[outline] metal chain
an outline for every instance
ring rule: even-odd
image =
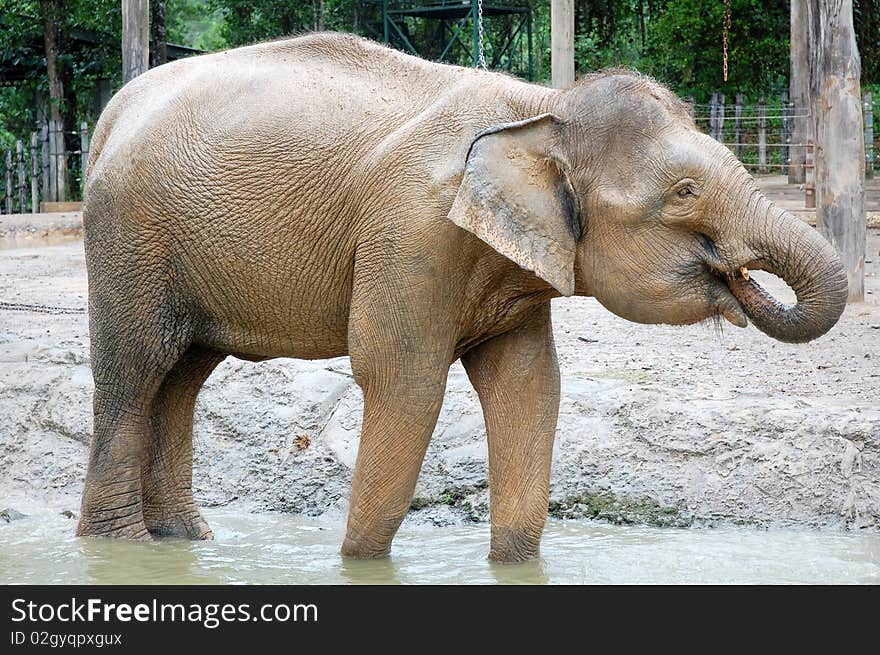
[[[19,311],[26,311],[49,314],[84,314],[88,311],[84,308],[78,308],[51,306],[47,305],[18,303],[0,302],[0,310]]]
[[[731,25],[731,17],[730,0],[724,0],[723,36],[723,78],[725,82],[728,81],[728,46],[729,32]]]
[[[487,65],[485,57],[484,42],[483,6],[483,0],[478,0],[478,65],[482,69],[487,69]]]

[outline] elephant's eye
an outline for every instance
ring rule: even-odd
[[[697,193],[694,180],[687,178],[682,180],[681,180],[673,186],[672,191],[678,198],[685,199],[696,197]]]

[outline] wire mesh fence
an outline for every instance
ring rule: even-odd
[[[762,94],[754,103],[747,104],[742,94],[737,94],[732,102],[721,93],[714,93],[709,103],[696,103],[690,97],[693,118],[700,129],[727,146],[752,173],[788,174],[790,166],[803,166],[809,143],[807,139],[795,140],[795,121],[804,121],[811,125],[812,119],[809,106],[799,106],[789,100],[786,93],[772,99]],[[863,112],[866,168],[866,178],[872,178],[878,165],[876,154],[880,149],[880,102],[875,102],[870,91],[863,95],[862,108]]]

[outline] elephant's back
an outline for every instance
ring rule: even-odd
[[[273,203],[272,192],[283,204],[310,191],[296,181],[308,180],[310,188],[353,188],[361,185],[361,165],[387,136],[431,106],[455,81],[476,71],[431,63],[353,36],[336,34],[317,34],[288,40],[265,43],[174,62],[151,70],[129,83],[112,99],[96,127],[88,172],[87,197],[97,183],[105,196],[108,191],[167,201],[178,201],[190,208],[210,202],[220,192],[226,206]]]
[[[112,99],[96,126],[91,161],[92,166],[122,150],[130,157],[140,146],[154,156],[162,154],[161,143],[187,149],[190,155],[200,149],[222,151],[225,144],[241,147],[247,140],[256,143],[311,139],[314,145],[320,145],[320,140],[356,136],[359,142],[367,144],[373,131],[376,141],[432,103],[452,82],[475,71],[428,62],[350,35],[325,33],[259,44],[173,62],[150,70],[124,86]]]

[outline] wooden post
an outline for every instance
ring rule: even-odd
[[[840,253],[848,279],[850,303],[864,301],[864,265],[866,246],[865,163],[860,85],[860,65],[854,29],[852,0],[809,0],[807,4],[811,44],[810,75],[812,110],[816,140],[815,165],[817,224],[820,231]]]
[[[24,150],[22,141],[19,138],[16,142],[17,185],[19,208],[19,213],[25,213],[26,207],[26,183],[24,157]]]
[[[712,138],[717,140],[717,115],[718,93],[713,91],[710,101],[709,124],[709,134]]]
[[[764,94],[761,94],[758,105],[758,145],[759,173],[767,173],[766,148],[766,103]]]
[[[42,175],[42,196],[44,201],[51,201],[52,197],[51,182],[51,171],[49,153],[48,123],[44,123],[41,127],[41,153]]]
[[[790,29],[790,68],[789,89],[792,113],[791,141],[794,145],[790,148],[788,178],[790,184],[804,184],[805,145],[813,136],[813,127],[810,115],[810,91],[809,54],[810,44],[808,30],[806,0],[791,0]]]
[[[812,139],[809,139],[805,147],[804,158],[804,181],[805,203],[805,208],[810,209],[815,209],[816,205],[815,196],[814,169],[813,158],[813,151],[814,145]]]
[[[789,148],[788,143],[790,142],[789,133],[789,103],[788,92],[784,90],[781,92],[780,103],[781,128],[780,139],[781,146],[780,148],[781,154],[780,159],[781,167],[781,174],[787,174],[787,169],[789,157]]]
[[[123,83],[126,83],[148,70],[149,64],[149,0],[122,0],[122,45]]]
[[[742,121],[743,99],[743,93],[737,93],[735,97],[735,150],[737,158],[741,161],[742,159],[743,146]]]
[[[32,132],[30,140],[31,176],[31,213],[39,213],[39,194],[38,189],[39,169],[38,146],[38,136],[37,132]]]
[[[716,110],[716,137],[719,142],[723,144],[724,142],[724,129],[725,107],[725,94],[720,92],[718,94],[718,104]]]
[[[551,67],[552,83],[555,88],[565,88],[574,83],[575,77],[574,54],[574,0],[551,0]]]
[[[13,184],[11,151],[7,150],[5,153],[5,157],[4,161],[5,165],[6,209],[6,214],[11,214],[13,210],[12,208],[13,202]]]
[[[62,128],[63,124],[59,121],[50,120],[49,137],[49,149],[50,171],[51,180],[50,183],[50,199],[58,202],[62,202],[66,201],[66,155]]]
[[[67,179],[67,154],[62,122],[56,123],[56,151],[59,162],[56,168],[59,177],[56,185],[58,200],[60,202],[64,202],[68,200],[66,187]]]
[[[866,163],[865,174],[865,179],[873,179],[874,175],[874,162],[875,156],[873,146],[873,113],[872,94],[869,90],[864,93],[863,115],[864,125],[864,140],[866,156],[865,159]]]
[[[689,106],[689,113],[692,120],[696,121],[696,105],[695,96],[691,95],[687,99]]]
[[[89,144],[88,125],[85,121],[80,124],[80,140],[81,162],[81,193],[84,192],[85,187],[86,175],[88,165],[89,151]]]
[[[54,134],[55,128],[55,123],[51,118],[48,122],[48,153],[49,175],[49,192],[47,197],[47,201],[52,202],[58,201],[57,188],[57,157],[55,153],[56,141]]]

